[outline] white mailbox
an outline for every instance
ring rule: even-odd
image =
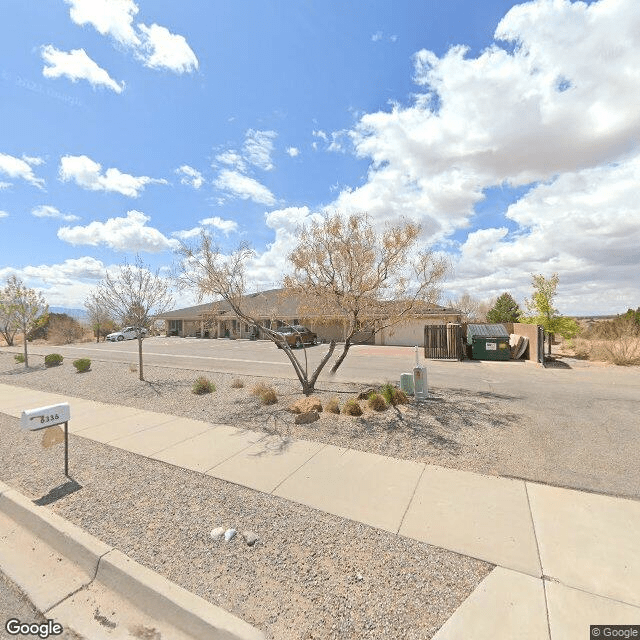
[[[23,411],[21,415],[21,419],[20,423],[22,428],[28,430],[37,430],[65,423],[70,420],[70,407],[68,403],[62,403],[57,405],[47,406]]]

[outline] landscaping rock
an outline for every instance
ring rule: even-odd
[[[225,532],[224,528],[222,527],[218,527],[213,529],[210,533],[211,538],[215,540],[218,540],[222,538]]]
[[[252,546],[259,540],[258,536],[252,531],[248,530],[242,533],[243,537],[245,541],[248,546]]]
[[[225,530],[224,537],[225,541],[229,542],[230,541],[234,538],[236,534],[236,530],[232,528]]]
[[[322,402],[316,397],[311,396],[300,399],[288,407],[288,410],[293,413],[300,414],[308,413],[313,411],[318,412],[322,412]]]
[[[309,424],[319,419],[320,417],[317,411],[308,411],[310,412],[301,413],[295,416],[295,424]]]

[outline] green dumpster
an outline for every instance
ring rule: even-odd
[[[481,360],[511,360],[511,354],[509,340],[509,334],[502,324],[469,324],[467,327],[467,343],[471,348],[471,355],[472,359]]]

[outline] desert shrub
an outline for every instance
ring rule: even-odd
[[[69,344],[82,340],[84,333],[84,329],[76,319],[65,314],[60,314],[50,313],[48,323],[46,330],[46,337],[48,341],[54,344]]]
[[[91,360],[87,358],[81,358],[73,361],[73,365],[76,369],[78,373],[81,373],[89,371],[91,364]]]
[[[255,396],[260,396],[271,388],[267,385],[263,383],[258,383],[253,386],[251,390],[251,394]]]
[[[403,390],[395,388],[393,392],[393,401],[392,403],[394,406],[400,404],[404,404],[408,403],[409,399],[406,393]]]
[[[577,357],[586,357],[596,360],[603,360],[610,363],[623,366],[635,365],[640,364],[640,325],[636,322],[635,312],[631,311],[610,321],[597,323],[583,333],[585,339],[576,341],[574,352]]]
[[[24,363],[24,355],[22,354],[15,354],[14,357],[15,362],[18,363]]]
[[[63,360],[63,356],[61,354],[53,353],[45,356],[44,363],[46,367],[52,367],[57,366],[62,364]]]
[[[263,392],[260,396],[261,402],[265,405],[269,405],[274,404],[278,402],[276,391],[272,387]]]
[[[400,404],[404,404],[408,402],[408,398],[405,392],[395,387],[392,383],[388,382],[380,388],[380,393],[388,404],[394,406]]]
[[[210,380],[205,377],[201,376],[194,383],[192,389],[192,393],[199,395],[207,394],[215,391],[216,389],[214,384]]]
[[[244,381],[238,378],[236,378],[232,381],[231,386],[233,388],[243,388],[244,386]]]
[[[337,399],[336,398],[332,398],[326,403],[324,408],[326,412],[337,414],[341,413],[340,412],[339,403]]]
[[[342,410],[344,414],[352,416],[361,416],[363,412],[361,407],[357,400],[353,399],[349,399],[344,405]]]
[[[136,365],[137,364],[131,363],[129,365],[129,371],[132,373],[136,373],[138,369],[138,366]]]
[[[368,406],[372,409],[376,411],[381,411],[385,410],[388,406],[386,401],[384,397],[379,393],[374,393],[369,396],[368,401]]]

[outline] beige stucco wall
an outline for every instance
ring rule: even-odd
[[[450,323],[459,322],[459,316],[454,314],[449,315],[431,316],[412,318],[395,326],[381,331],[376,334],[376,344],[382,345],[405,346],[424,346],[424,326],[427,324],[433,324],[438,325]]]

